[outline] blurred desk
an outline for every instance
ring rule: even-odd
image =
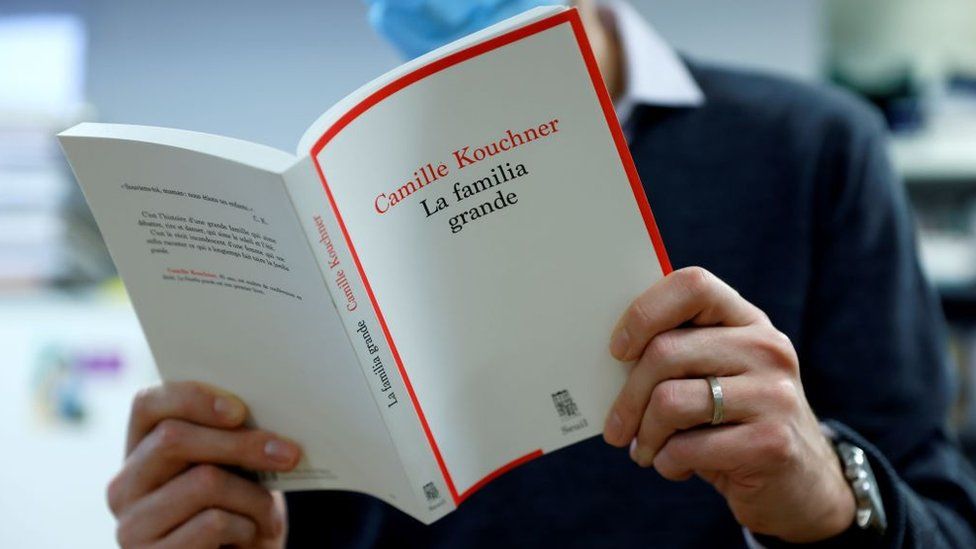
[[[5,517],[0,532],[0,547],[63,548],[102,548],[114,546],[114,523],[105,503],[105,485],[121,464],[130,398],[137,389],[156,381],[151,356],[130,304],[122,298],[41,293],[32,295],[0,296],[0,344],[4,378],[0,398],[0,436],[4,450],[0,459],[0,516]]]

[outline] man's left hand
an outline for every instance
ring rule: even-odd
[[[636,361],[608,416],[604,431],[605,441],[617,447],[631,446],[630,457],[642,467],[652,466],[665,478],[679,482],[696,474],[711,484],[724,496],[738,522],[753,532],[774,536],[790,542],[813,542],[838,535],[852,525],[856,503],[836,457],[805,397],[801,383],[797,354],[788,338],[774,328],[767,316],[726,284],[704,269],[693,267],[675,271],[650,287],[629,306],[611,337],[611,353],[620,361]],[[713,399],[707,376],[716,376],[724,394],[724,422],[713,426]]]

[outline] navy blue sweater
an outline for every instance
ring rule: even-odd
[[[903,191],[887,157],[882,123],[875,113],[844,94],[767,77],[691,64],[692,73],[708,99],[703,107],[688,110],[640,106],[629,124],[632,152],[674,267],[703,265],[767,313],[775,325],[790,337],[799,353],[804,390],[816,414],[857,440],[870,455],[890,522],[886,537],[875,540],[880,547],[976,547],[976,477],[945,427],[952,390],[941,311],[918,266],[913,224]],[[746,544],[742,532],[721,496],[700,479],[675,484],[633,464],[624,450],[613,448],[595,438],[534,461],[501,477],[471,497],[455,512],[428,528],[379,501],[358,494],[329,492],[288,494],[292,547],[455,546],[584,546],[736,547]],[[833,544],[865,543],[848,533]]]

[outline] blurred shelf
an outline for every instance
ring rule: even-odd
[[[952,132],[928,132],[907,136],[893,136],[891,143],[892,158],[896,167],[909,185],[966,185],[976,190],[976,124],[969,130],[958,129]]]

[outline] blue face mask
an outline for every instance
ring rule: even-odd
[[[532,8],[549,4],[565,4],[566,0],[364,0],[369,6],[369,19],[373,27],[400,50],[408,58],[414,58],[464,36]]]

